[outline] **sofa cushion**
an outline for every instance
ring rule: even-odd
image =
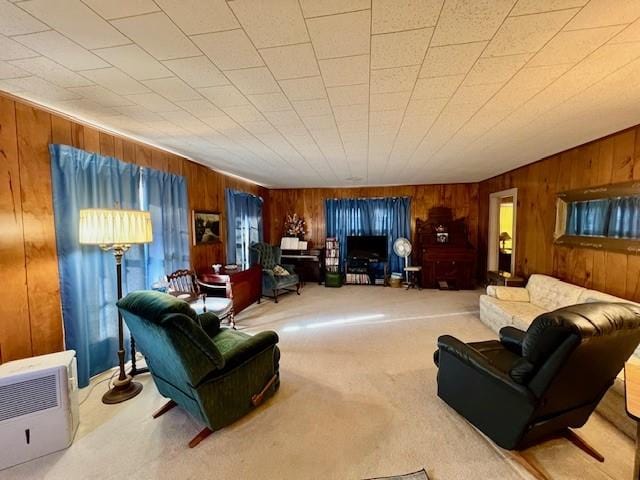
[[[484,295],[480,297],[481,319],[497,332],[501,328],[505,326],[512,325],[522,330],[526,330],[536,317],[545,312],[545,310],[528,302],[500,300],[489,296]]]
[[[495,297],[501,300],[511,301],[528,302],[530,301],[529,293],[526,288],[514,287],[497,286],[494,291],[495,293]]]
[[[526,287],[529,292],[531,302],[545,311],[552,311],[561,308],[579,303],[579,299],[581,295],[587,289],[567,283],[546,275],[534,274],[530,278]]]

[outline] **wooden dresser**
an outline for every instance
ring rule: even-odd
[[[426,220],[416,219],[416,240],[414,264],[422,266],[422,284],[424,288],[438,288],[440,280],[446,282],[451,289],[473,289],[475,284],[476,251],[469,242],[466,218],[454,219],[451,209],[444,207],[435,207],[430,209]]]

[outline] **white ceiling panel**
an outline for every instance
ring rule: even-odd
[[[308,42],[309,40],[305,23],[299,4],[297,0],[279,0],[275,2],[256,2],[252,0],[232,0],[229,4],[256,47],[261,48]]]
[[[166,14],[160,12],[115,20],[111,23],[157,59],[163,60],[200,55],[201,53],[191,41],[171,20]]]
[[[374,69],[398,67],[422,64],[429,42],[433,32],[433,28],[420,29],[401,32],[373,35],[371,41],[371,68]]]
[[[31,33],[47,30],[49,27],[36,19],[31,15],[17,6],[14,5],[7,0],[0,0],[0,33],[7,36]]]
[[[48,25],[72,40],[89,49],[121,45],[130,43],[129,39],[79,0],[32,0],[20,3],[20,7],[30,13],[36,18],[45,21]]]
[[[435,26],[444,2],[444,0],[372,0],[372,33],[375,34],[417,29]]]
[[[316,76],[320,74],[312,45],[309,42],[304,44],[269,48],[260,50],[260,53],[265,62],[277,80],[281,80]]]
[[[467,43],[488,40],[493,36],[515,3],[515,0],[451,0],[446,2],[442,10],[432,41],[433,46]]]
[[[371,13],[369,9],[356,12],[307,19],[307,25],[316,54],[319,59],[323,59],[368,54],[370,49],[370,31]]]
[[[11,2],[0,0],[0,89],[94,123],[166,147],[202,163],[276,187],[420,183],[479,180],[568,147],[640,122],[640,5],[638,1],[570,0],[277,0],[268,3],[245,0],[31,0]]]
[[[74,71],[87,69],[108,67],[109,65],[91,52],[83,48],[65,37],[61,34],[50,29],[49,31],[13,37],[13,39],[26,46]]]
[[[128,45],[126,46],[117,47],[95,50],[94,52],[109,63],[105,63],[101,66],[84,68],[85,69],[107,67],[111,64],[136,79],[141,80],[159,78],[171,76],[171,71],[164,67],[160,62],[136,45]]]
[[[165,12],[178,26],[182,31],[189,35],[235,29],[240,27],[233,13],[224,0],[156,0],[156,2]]]

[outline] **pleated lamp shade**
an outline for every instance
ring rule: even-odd
[[[124,245],[150,243],[153,239],[150,212],[137,210],[107,209],[81,209],[79,213],[79,240],[80,244],[101,245]]]

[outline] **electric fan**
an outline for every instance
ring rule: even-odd
[[[405,268],[408,267],[408,260],[412,250],[412,246],[410,241],[406,238],[402,237],[398,237],[395,241],[393,245],[393,249],[396,254],[400,257],[404,257],[405,263]],[[407,284],[408,282],[408,273],[405,269],[405,273]]]

